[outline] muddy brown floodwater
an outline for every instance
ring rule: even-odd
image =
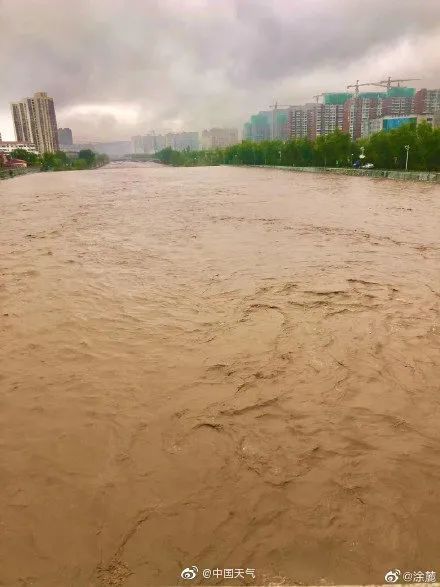
[[[440,187],[431,185],[241,168],[174,168],[137,164],[113,164],[95,171],[32,175],[1,182],[0,381],[0,585],[50,587],[281,584],[383,583],[386,570],[440,572]],[[255,569],[256,579],[202,578],[202,569]],[[194,581],[180,579],[181,570],[196,564],[200,572]]]

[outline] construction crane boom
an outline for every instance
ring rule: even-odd
[[[379,82],[377,83],[373,82],[359,83],[358,79],[355,84],[353,84],[347,85],[347,89],[354,88],[355,88],[355,95],[358,96],[359,92],[359,87],[364,86],[381,86],[385,87],[384,84],[386,82]]]
[[[274,104],[269,106],[269,108],[277,110],[275,109],[282,108],[290,108],[290,105],[286,105],[278,104],[276,101]]]
[[[379,85],[384,84],[387,88],[388,92],[390,90],[392,86],[391,84],[393,83],[397,83],[397,87],[400,87],[400,82],[414,81],[418,81],[422,78],[415,78],[397,79],[393,79],[389,76],[386,80],[383,80],[373,85]]]
[[[319,94],[313,96],[313,97],[316,101],[317,104],[319,102],[319,98],[326,95],[324,94],[326,93],[321,93]]]

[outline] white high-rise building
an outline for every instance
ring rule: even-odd
[[[138,135],[131,138],[132,153],[137,154],[152,154],[156,153],[164,148],[166,143],[164,135],[157,134],[153,131],[152,133],[145,135]]]
[[[136,135],[131,138],[131,149],[133,154],[143,154],[144,152],[143,137],[140,135]]]
[[[199,136],[197,132],[180,132],[178,133],[167,133],[165,136],[165,140],[166,146],[178,151],[189,150],[193,151],[199,149]]]
[[[238,143],[238,130],[235,128],[213,128],[209,130],[203,130],[201,138],[201,145],[203,149],[219,149],[227,147]]]

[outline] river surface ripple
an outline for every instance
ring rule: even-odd
[[[145,164],[114,164],[98,170],[37,174],[0,182],[0,285],[0,482],[0,585],[49,587],[177,585],[183,568],[196,564],[200,571],[193,584],[222,584],[222,579],[202,580],[202,568],[256,568],[257,579],[224,581],[229,584],[293,584],[382,583],[386,570],[440,570],[440,237],[440,187],[428,184],[239,168],[171,168]]]

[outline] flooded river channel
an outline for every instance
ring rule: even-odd
[[[145,164],[113,164],[98,170],[27,175],[0,183],[0,482],[0,585],[8,587],[127,587],[177,585],[276,585],[382,583],[388,570],[440,572],[440,187],[428,184],[244,168],[171,168]],[[199,571],[193,580],[181,579],[182,570],[195,565]]]

